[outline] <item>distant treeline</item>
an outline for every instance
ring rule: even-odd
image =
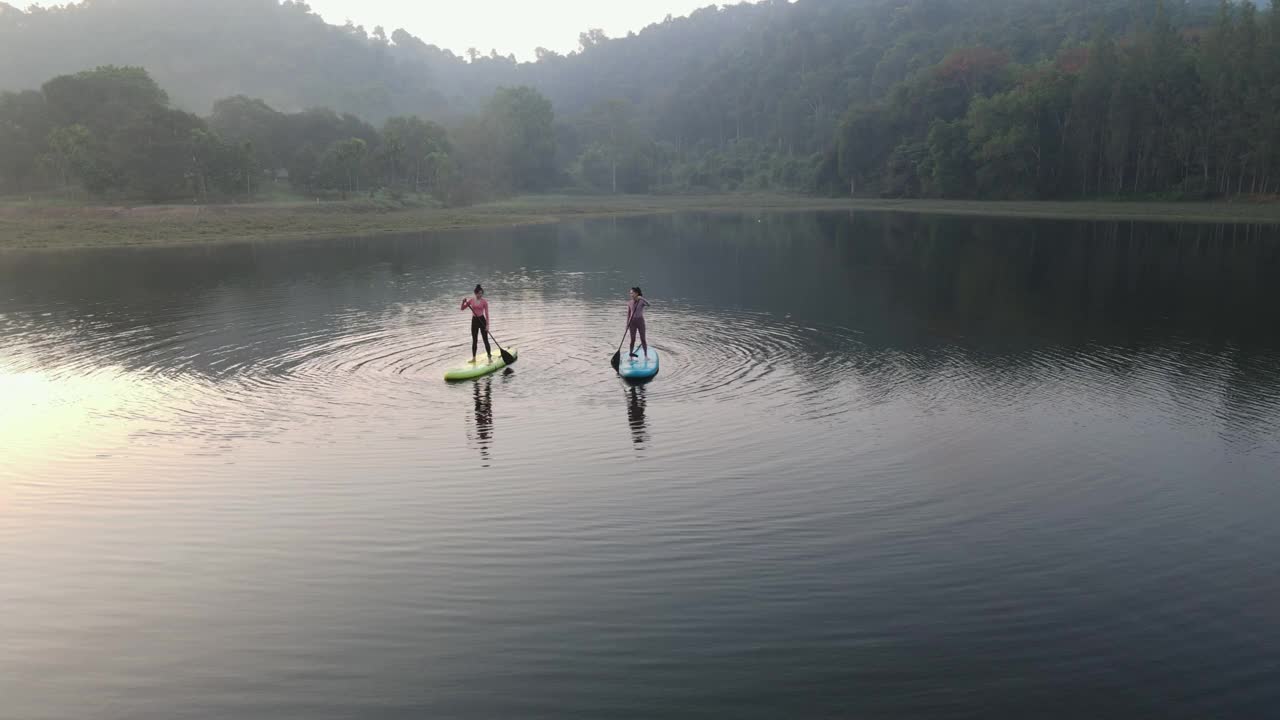
[[[170,107],[167,95],[142,68],[108,66],[49,80],[40,90],[0,95],[0,173],[10,190],[77,189],[95,197],[160,201],[185,199],[206,200],[256,196],[266,184],[284,184],[298,191],[347,195],[378,188],[432,195],[444,203],[461,203],[498,194],[541,191],[553,180],[555,148],[550,102],[529,88],[500,89],[481,112],[451,138],[444,127],[414,116],[388,118],[380,129],[351,115],[320,109],[284,114],[259,101],[238,96],[217,102],[207,119]]]
[[[550,101],[529,87],[499,88],[476,114],[466,117],[451,128],[417,116],[394,116],[377,127],[355,116],[321,108],[283,114],[260,100],[239,96],[217,101],[208,119],[171,107],[167,94],[143,68],[106,66],[50,80],[37,90],[0,94],[0,186],[9,193],[56,190],[93,198],[148,201],[249,199],[262,194],[266,186],[333,198],[385,190],[394,197],[430,195],[442,204],[457,205],[518,193],[534,193],[565,187],[608,192],[644,192],[684,179],[689,173],[668,144],[655,142],[634,130],[631,108],[621,101],[607,102],[580,117],[573,137],[586,143],[566,160]]]
[[[1154,2],[1133,33],[1118,39],[1101,28],[1087,45],[1064,48],[1053,58],[1030,64],[1014,64],[1005,53],[982,47],[955,49],[941,62],[896,86],[885,99],[853,106],[840,123],[837,173],[855,193],[861,186],[889,196],[1051,198],[1117,195],[1159,195],[1171,198],[1197,198],[1280,192],[1280,0],[1273,0],[1270,11],[1261,15],[1254,5],[1221,3],[1214,21],[1206,27],[1181,33],[1171,22],[1163,2]]]
[[[598,192],[775,190],[899,197],[1065,198],[1121,195],[1198,198],[1277,192],[1280,181],[1280,0],[1261,12],[1252,3],[1205,0],[776,0],[699,10],[686,18],[670,18],[622,39],[582,32],[578,51],[565,55],[539,49],[536,63],[473,50],[460,57],[401,31],[327,25],[303,3],[273,0],[117,0],[22,11],[0,2],[0,87],[44,88],[0,96],[0,193],[75,186],[95,195],[158,199],[230,197],[255,193],[266,182],[316,194],[363,192],[374,188],[430,194],[447,203],[569,187]],[[123,61],[156,72],[160,86],[135,66],[78,70]]]

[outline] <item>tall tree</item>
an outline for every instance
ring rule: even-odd
[[[81,125],[55,127],[46,138],[49,149],[48,157],[61,185],[64,189],[70,186],[73,180],[84,182],[92,180],[93,174],[93,152],[91,148],[91,137],[88,129]]]
[[[209,126],[223,140],[233,143],[252,143],[258,158],[266,166],[273,169],[283,167],[287,164],[286,149],[290,144],[287,117],[274,109],[262,100],[239,95],[217,101],[208,120]]]
[[[360,192],[360,179],[363,168],[363,164],[368,152],[368,144],[362,139],[356,137],[336,142],[332,147],[331,151],[334,158],[346,179],[347,185],[346,189],[352,192]]]
[[[618,176],[619,165],[628,160],[633,160],[640,140],[633,121],[634,109],[627,100],[613,99],[595,106],[584,119],[585,135],[594,145],[593,154],[599,156],[607,163],[609,171],[608,188],[615,194],[619,191]]]
[[[19,93],[0,93],[0,188],[11,191],[22,191],[30,186],[38,170],[40,157],[44,150],[49,124],[48,108],[42,93],[27,91]]]
[[[485,125],[509,174],[511,187],[521,191],[537,191],[549,186],[555,181],[555,136],[553,127],[554,115],[550,101],[529,86],[499,88],[487,105],[483,116]]]
[[[442,158],[450,153],[451,148],[445,128],[436,123],[414,116],[389,118],[381,132],[385,157],[390,165],[389,170],[394,181],[408,181],[415,192],[422,192],[424,183],[433,184],[435,168],[439,166]]]

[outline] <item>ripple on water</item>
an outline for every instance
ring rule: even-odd
[[[844,243],[827,258],[840,268],[775,268],[786,249],[735,248],[734,276],[760,274],[759,299],[726,284],[693,297],[655,298],[649,322],[664,370],[651,384],[626,385],[607,366],[621,333],[623,278],[617,271],[580,272],[606,244],[584,240],[526,264],[524,243],[478,247],[468,264],[431,254],[396,270],[397,256],[335,267],[321,248],[275,258],[316,264],[317,271],[272,273],[271,257],[212,280],[203,265],[173,263],[175,281],[149,271],[102,302],[11,300],[0,317],[0,436],[7,440],[0,465],[0,585],[19,600],[0,617],[0,667],[24,677],[29,708],[67,698],[144,697],[209,688],[210,708],[265,701],[248,687],[284,688],[276,713],[388,686],[387,667],[404,668],[405,685],[437,697],[488,682],[492,698],[588,698],[586,717],[620,715],[616,701],[641,673],[650,688],[674,687],[710,667],[742,681],[700,683],[746,699],[763,690],[755,678],[801,673],[853,708],[871,686],[893,714],[946,715],[964,689],[1035,687],[1126,685],[1139,672],[1213,676],[1204,693],[1264,687],[1261,636],[1276,592],[1256,570],[1274,556],[1280,365],[1274,353],[1163,333],[1156,341],[1072,327],[1046,336],[965,334],[994,324],[915,299],[965,270],[898,267],[901,249]],[[522,351],[516,367],[473,382],[444,384],[441,372],[465,356],[469,339],[456,294],[486,276],[499,340]],[[832,300],[871,300],[854,311],[827,303],[832,325],[787,314],[790,278],[813,276]],[[684,251],[718,257],[724,246],[656,246],[665,273],[691,273]],[[861,261],[844,250],[884,252],[873,271],[908,290],[857,282]],[[405,704],[349,712],[431,715]],[[1057,311],[1019,294],[1035,322]]]
[[[3,365],[10,372],[37,372],[50,381],[74,379],[126,388],[105,417],[139,422],[138,433],[162,436],[240,437],[247,433],[271,433],[299,423],[364,414],[455,410],[465,396],[438,382],[440,373],[467,352],[466,322],[447,299],[414,302],[403,298],[380,309],[331,307],[326,313],[303,312],[288,291],[274,291],[252,296],[228,295],[208,304],[148,310],[142,317],[107,306],[81,316],[44,312],[9,312],[2,321],[8,342]],[[773,314],[671,301],[655,308],[651,340],[665,355],[659,379],[642,390],[645,405],[654,406],[669,398],[705,409],[705,417],[690,412],[669,419],[673,437],[696,432],[711,418],[718,433],[751,436],[760,416],[844,427],[882,403],[910,403],[923,413],[945,413],[981,406],[984,413],[1041,405],[1065,412],[1098,396],[1196,409],[1196,423],[1209,415],[1237,430],[1265,428],[1279,401],[1273,390],[1223,406],[1203,397],[1179,398],[1169,394],[1169,376],[1215,386],[1224,359],[1199,348],[1136,355],[1131,349],[1100,345],[1072,348],[1039,346],[989,357],[959,345],[907,348],[874,348],[854,329],[805,325]],[[502,306],[494,325],[506,345],[522,349],[521,362],[510,372],[522,380],[500,383],[499,402],[532,402],[561,408],[617,402],[605,342],[618,334],[617,315],[579,297],[582,275],[536,276],[537,289],[517,285],[531,279],[517,272],[491,283],[491,295],[519,298]],[[638,395],[625,398],[631,421],[641,418]],[[667,447],[674,453],[694,451],[676,440]],[[1241,372],[1267,372],[1256,363]],[[543,407],[542,413],[554,417],[558,408]]]

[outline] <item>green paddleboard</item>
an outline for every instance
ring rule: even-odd
[[[452,368],[445,372],[444,377],[446,381],[457,381],[478,378],[495,372],[508,366],[503,360],[500,351],[495,346],[491,356],[487,355],[482,351],[478,353],[472,361],[458,367]],[[506,349],[514,358],[518,358],[518,352],[513,348],[507,347]]]

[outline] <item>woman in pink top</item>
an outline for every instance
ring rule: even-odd
[[[630,293],[630,300],[628,304],[627,328],[630,333],[630,346],[629,353],[631,357],[637,357],[635,350],[637,332],[639,334],[642,350],[647,359],[647,348],[646,329],[644,315],[644,309],[649,306],[649,302],[644,298],[640,287],[632,287]]]
[[[473,363],[478,350],[477,343],[478,337],[482,337],[487,355],[492,358],[489,339],[489,305],[484,296],[484,290],[481,285],[477,284],[474,289],[474,298],[463,298],[460,310],[470,309],[473,313],[471,322],[472,352]]]

